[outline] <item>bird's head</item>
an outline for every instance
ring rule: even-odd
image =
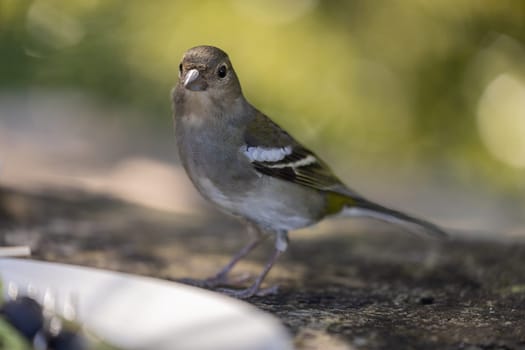
[[[230,61],[226,53],[220,49],[212,46],[197,46],[186,51],[179,66],[179,86],[188,91],[199,93],[203,92],[220,99],[235,98],[241,94],[241,89],[240,84]]]

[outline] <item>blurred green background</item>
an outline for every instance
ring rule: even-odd
[[[453,0],[355,1],[277,0],[185,1],[164,0],[148,1],[101,0],[0,0],[0,90],[5,91],[24,91],[28,89],[80,91],[107,105],[122,105],[148,116],[139,121],[148,131],[171,129],[170,91],[177,79],[177,67],[184,50],[203,43],[219,46],[229,53],[249,100],[329,161],[341,174],[358,168],[371,169],[387,177],[390,169],[411,171],[414,166],[426,178],[488,188],[512,198],[523,205],[525,180],[525,1],[506,1]]]

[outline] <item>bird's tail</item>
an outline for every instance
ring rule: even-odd
[[[363,198],[351,198],[351,202],[344,206],[343,214],[354,216],[365,216],[375,218],[380,220],[405,226],[410,225],[414,225],[418,227],[423,228],[425,232],[439,238],[444,238],[448,236],[447,232],[437,225],[422,219],[417,218],[396,210],[388,208],[378,204],[369,201]]]

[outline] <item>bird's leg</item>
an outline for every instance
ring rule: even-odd
[[[270,270],[278,259],[286,250],[288,243],[287,233],[284,231],[277,233],[275,250],[270,258],[265,265],[263,270],[256,279],[254,283],[249,287],[245,289],[241,290],[229,289],[219,289],[219,291],[223,293],[234,297],[243,299],[251,297],[254,295],[263,296],[276,293],[278,287],[274,286],[264,289],[260,289],[261,284]]]
[[[227,283],[228,279],[228,274],[238,262],[256,248],[262,240],[262,236],[257,235],[246,245],[238,252],[234,256],[227,265],[226,265],[218,272],[214,276],[210,277],[205,280],[206,284],[210,287],[214,287],[218,285]]]
[[[215,275],[203,280],[185,278],[178,280],[180,282],[200,287],[209,288],[213,288],[222,285],[228,285],[228,274],[239,261],[247,255],[261,243],[267,236],[262,234],[262,232],[253,224],[249,223],[248,228],[252,236],[251,241],[238,252],[234,256],[227,265],[226,265],[218,272]]]

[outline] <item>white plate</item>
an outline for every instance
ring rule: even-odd
[[[0,275],[4,285],[15,284],[23,292],[28,289],[36,291],[36,298],[43,298],[45,293],[52,295],[55,300],[57,310],[65,310],[73,299],[77,320],[99,337],[116,346],[126,349],[184,349],[242,350],[259,349],[292,349],[291,341],[288,333],[278,320],[248,304],[219,294],[172,282],[90,268],[61,264],[14,259],[0,259]]]

